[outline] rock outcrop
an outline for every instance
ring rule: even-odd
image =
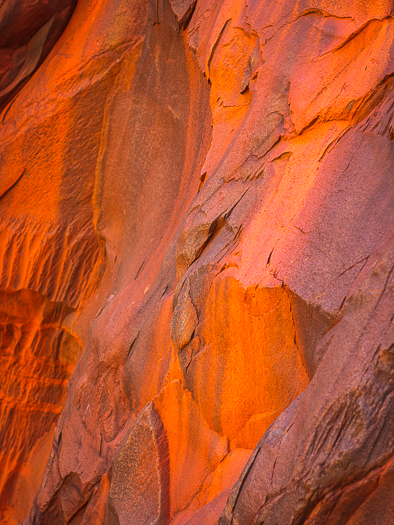
[[[0,321],[1,325],[0,516],[1,524],[50,525],[258,525],[385,525],[394,522],[394,273],[394,5],[392,0],[238,0],[59,0],[55,2],[6,0],[0,7]]]

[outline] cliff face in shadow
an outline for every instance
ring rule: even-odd
[[[91,0],[40,2],[5,0],[0,11],[0,77],[0,326],[1,330],[0,433],[0,522],[5,525],[121,525],[386,525],[394,521],[394,400],[394,123],[394,5],[392,0],[367,1],[323,0]]]

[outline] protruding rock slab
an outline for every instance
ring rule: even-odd
[[[168,522],[170,509],[169,492],[170,477],[168,443],[163,425],[154,405],[150,403],[140,414],[133,424],[113,461],[110,495],[110,501],[118,516],[120,525],[143,525],[147,523],[162,525]]]

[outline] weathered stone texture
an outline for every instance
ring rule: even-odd
[[[6,0],[0,4],[0,352],[0,522],[5,525],[215,525],[386,525],[394,522],[393,471],[394,435],[394,124],[394,4],[392,0],[89,0],[45,2]]]

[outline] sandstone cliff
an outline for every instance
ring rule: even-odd
[[[0,520],[2,524],[49,525],[252,525],[386,525],[394,522],[394,180],[394,2],[390,0],[90,0],[43,2],[5,0],[0,4],[0,322],[1,326],[0,439]]]

